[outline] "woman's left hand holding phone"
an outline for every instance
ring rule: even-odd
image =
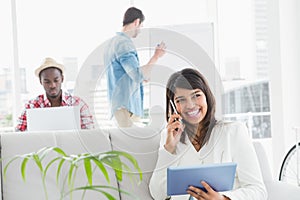
[[[175,153],[176,147],[176,146],[180,140],[180,137],[184,129],[184,124],[180,122],[182,118],[179,114],[175,114],[175,113],[171,115],[168,121],[167,130],[167,138],[164,147],[167,151],[173,154]]]

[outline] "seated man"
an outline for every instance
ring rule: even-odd
[[[45,93],[38,96],[35,99],[29,100],[29,102],[25,104],[25,109],[22,114],[19,118],[17,128],[16,126],[16,131],[27,131],[27,124],[26,109],[37,108],[51,107],[68,106],[80,106],[80,113],[81,129],[89,129],[94,128],[93,118],[86,103],[78,97],[73,96],[65,91],[63,92],[61,88],[61,85],[64,79],[63,73],[64,71],[64,65],[57,63],[54,59],[50,58],[46,58],[44,62],[40,67],[35,70],[35,74],[39,79],[41,84],[44,87]]]

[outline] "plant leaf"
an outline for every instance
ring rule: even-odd
[[[131,196],[131,199],[138,199],[138,197],[124,190],[122,190],[118,188],[112,186],[98,185],[94,185],[90,186],[86,186],[74,188],[73,190],[68,192],[66,195],[69,195],[67,194],[77,190],[90,190],[98,192],[102,192],[101,193],[105,190],[102,189],[107,189],[117,191],[126,195]]]
[[[92,185],[92,169],[91,165],[90,158],[84,158],[84,164],[85,170],[89,185]]]
[[[40,159],[38,155],[37,154],[33,154],[33,156],[32,156],[35,162],[39,168],[42,173],[43,173],[43,167]]]
[[[114,155],[112,156],[103,158],[102,161],[108,165],[112,168],[114,169],[116,176],[116,177],[118,181],[122,181],[122,163],[120,159],[116,154],[113,154],[109,152],[107,153],[110,154]]]
[[[74,164],[76,163],[71,162],[68,175],[68,183],[69,187],[71,187],[72,179],[73,171],[76,165]]]
[[[61,158],[61,160],[58,165],[57,169],[56,178],[56,182],[58,186],[59,177],[62,166],[64,164],[65,160],[66,159]]]
[[[106,152],[106,154],[113,154],[118,156],[122,156],[129,160],[133,165],[136,170],[138,171],[139,175],[140,182],[142,179],[143,174],[142,171],[139,166],[136,159],[131,155],[128,153],[120,151],[109,151],[111,152]],[[132,170],[129,170],[129,172],[132,172]],[[124,163],[125,162],[121,163],[124,164]],[[122,169],[122,167],[119,168]]]
[[[49,168],[52,164],[56,162],[56,161],[62,159],[59,157],[57,157],[52,160],[47,164],[43,173],[43,179],[45,180],[46,175]]]
[[[10,164],[16,160],[22,157],[18,156],[15,156],[17,157],[14,157],[10,160],[9,161],[5,166],[3,171],[3,175],[5,181],[6,180],[7,170]]]
[[[136,159],[131,155],[129,153],[118,151],[112,151],[115,153],[120,156],[122,156],[126,158],[133,164],[134,168],[138,171],[140,178],[141,181],[142,179],[142,173],[143,175],[142,171],[139,166]]]
[[[41,162],[46,156],[47,154],[48,156],[48,154],[52,149],[52,147],[45,147],[43,148],[36,152],[38,153],[35,154],[39,154],[37,155],[41,154],[40,157]]]
[[[103,190],[98,190],[96,191],[103,193],[101,194],[105,195],[108,200],[116,200],[116,198],[112,196],[112,195],[107,192],[106,192]]]
[[[109,184],[110,184],[110,181],[108,173],[106,169],[102,163],[103,162],[99,161],[96,157],[93,157],[92,159],[94,162],[98,167],[101,171],[104,176]]]
[[[92,186],[88,186],[80,187],[76,188],[64,195],[66,196],[70,193],[74,192],[72,191],[85,190],[89,190],[99,192],[103,194],[108,200],[116,200],[116,198],[107,192],[101,189],[95,188],[97,187],[90,185]]]
[[[21,167],[21,172],[23,181],[25,182],[26,178],[25,177],[26,172],[25,174],[26,169],[26,165],[29,160],[29,158],[27,157],[25,157],[22,162]]]
[[[113,165],[112,167],[114,168],[116,175],[117,179],[120,181],[122,181],[123,177],[122,174],[123,176],[122,169],[122,165],[121,161],[119,157],[114,157],[112,161]]]
[[[44,147],[42,148],[35,153],[38,154],[45,152],[46,150],[52,148],[50,147]]]
[[[67,157],[67,155],[62,149],[58,147],[54,147],[53,150],[54,151],[61,155],[65,157]]]

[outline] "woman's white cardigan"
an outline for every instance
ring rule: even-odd
[[[244,124],[237,122],[221,122],[223,121],[217,123],[213,129],[211,136],[207,144],[202,147],[198,153],[190,142],[186,136],[186,145],[180,142],[177,146],[175,154],[171,154],[163,148],[167,132],[162,132],[161,147],[158,156],[156,168],[151,178],[149,187],[152,197],[156,200],[162,200],[167,197],[166,174],[167,167],[172,166],[194,165],[208,163],[218,163],[233,162],[237,163],[237,167],[233,190],[221,193],[233,200],[263,200],[267,199],[267,192],[262,177],[257,157],[246,127]],[[172,199],[188,200],[189,196],[187,195],[182,195],[178,196],[173,196]]]

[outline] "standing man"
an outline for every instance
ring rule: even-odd
[[[81,129],[90,129],[94,128],[93,118],[86,103],[78,97],[72,95],[65,91],[62,91],[61,86],[63,82],[64,78],[63,74],[64,70],[64,65],[57,63],[54,59],[50,58],[46,58],[40,67],[35,70],[35,74],[39,79],[40,83],[43,87],[45,91],[45,94],[42,94],[31,100],[25,105],[25,109],[19,118],[17,126],[16,131],[27,131],[27,122],[26,109],[39,108],[49,107],[70,106],[79,106],[80,110],[80,115]]]
[[[120,127],[131,127],[135,121],[139,121],[143,114],[143,98],[144,94],[143,89],[143,81],[147,81],[153,66],[157,61],[161,57],[165,54],[166,45],[162,42],[156,48],[154,54],[146,65],[140,67],[138,55],[132,39],[137,37],[143,24],[145,18],[141,10],[131,6],[124,14],[122,31],[117,33],[108,43],[104,55],[104,62],[106,69],[108,85],[108,98],[110,103],[111,113],[115,118]]]

